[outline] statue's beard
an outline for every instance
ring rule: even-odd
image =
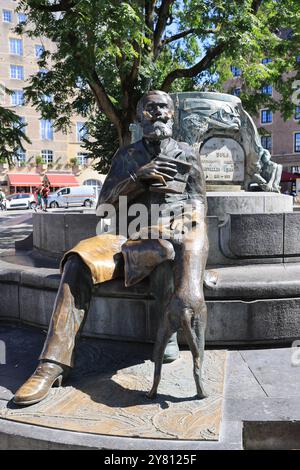
[[[164,122],[160,120],[158,120],[154,122],[148,121],[144,121],[143,126],[143,136],[149,140],[161,140],[172,137],[172,133],[173,121],[174,120],[170,119],[166,122]]]

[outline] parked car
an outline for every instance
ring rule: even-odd
[[[16,193],[10,195],[6,197],[5,203],[6,207],[7,210],[12,209],[31,209],[35,207],[36,203],[36,201],[34,195],[30,193]]]
[[[78,186],[76,187],[65,187],[53,193],[50,193],[48,197],[48,206],[51,208],[65,207],[74,206],[82,206],[91,207],[96,201],[95,195],[92,186]]]

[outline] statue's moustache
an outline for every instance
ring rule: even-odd
[[[166,123],[170,120],[170,116],[153,116],[147,111],[143,111],[143,115],[147,120],[153,124],[156,122],[161,122],[165,124]]]

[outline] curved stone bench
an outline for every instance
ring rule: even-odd
[[[299,336],[300,328],[300,213],[292,213],[292,197],[273,193],[240,193],[208,193],[208,228],[210,245],[208,265],[218,272],[219,280],[216,287],[205,291],[208,310],[207,344],[263,343],[283,341],[290,342]],[[144,341],[153,341],[156,334],[158,322],[162,314],[160,302],[155,294],[157,290],[150,278],[133,288],[126,289],[120,279],[96,286],[91,306],[91,311],[85,326],[83,333],[89,336]],[[9,318],[46,328],[49,322],[59,278],[58,270],[19,267],[2,263],[0,275],[0,291],[4,300],[0,309],[0,318]],[[33,214],[33,233],[32,242],[33,252],[59,259],[68,250],[81,240],[96,235],[96,228],[99,218],[93,213],[48,212]]]
[[[225,267],[218,268],[219,280],[217,287],[205,290],[208,312],[208,323],[206,337],[207,344],[222,345],[238,344],[291,342],[299,337],[300,329],[300,263]],[[159,319],[162,314],[159,300],[155,296],[151,283],[148,279],[132,288],[125,288],[122,280],[116,280],[101,284],[95,288],[89,315],[83,331],[84,336],[140,341],[154,341]],[[0,261],[0,294],[1,298],[0,313],[0,320],[19,322],[43,328],[48,327],[54,301],[60,278],[59,270],[55,269],[37,268],[17,266]]]

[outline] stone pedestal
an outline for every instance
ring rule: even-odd
[[[256,192],[236,191],[232,192],[224,191],[215,191],[211,192],[207,192],[208,212],[208,216],[216,216],[223,220],[224,220],[227,214],[259,214],[282,213],[293,212],[293,200],[292,196],[268,192]]]
[[[228,185],[220,184],[212,184],[208,183],[207,182],[206,187],[207,192],[238,192],[242,190],[242,189],[241,185],[234,185],[226,184]]]

